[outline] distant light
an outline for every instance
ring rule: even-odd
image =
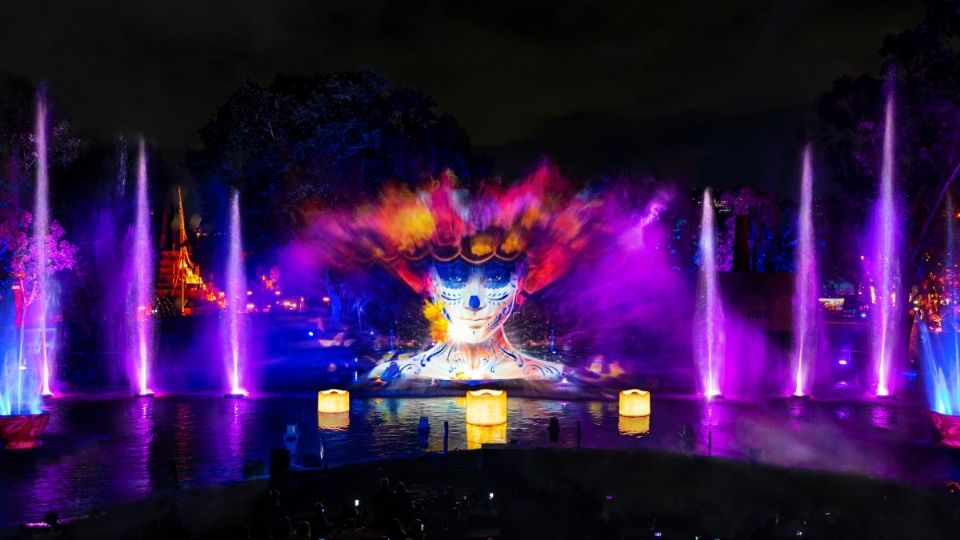
[[[280,290],[276,290],[275,293],[276,296],[280,296],[281,292]]]
[[[490,501],[494,499],[494,493],[492,492],[490,492],[488,496]]]
[[[247,296],[252,296],[253,292],[254,291],[249,290],[246,292]]]
[[[354,505],[355,507],[359,507],[359,503],[360,503],[359,499],[355,499],[354,501]]]
[[[315,335],[313,331],[308,331],[308,336],[310,337],[314,337],[314,335]]]
[[[865,318],[867,317],[867,313],[865,312],[861,312],[860,314],[860,318]]]
[[[325,296],[321,298],[324,303],[329,303],[330,301],[330,297],[328,296]]]
[[[839,365],[843,365],[844,366],[848,365],[848,361],[845,359],[840,359],[838,362]]]

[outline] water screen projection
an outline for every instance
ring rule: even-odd
[[[527,294],[534,294],[567,273],[592,242],[602,205],[601,199],[581,196],[567,186],[554,168],[545,164],[523,181],[508,187],[486,183],[473,192],[457,186],[457,180],[448,173],[417,190],[401,186],[388,187],[378,202],[341,215],[331,211],[316,220],[311,234],[322,240],[311,249],[329,265],[380,264],[425,298],[423,314],[429,323],[433,345],[416,354],[398,354],[377,365],[367,376],[380,380],[446,380],[469,381],[518,379],[561,382],[567,369],[562,363],[533,357],[512,344],[503,327]]]

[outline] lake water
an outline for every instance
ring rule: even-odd
[[[580,421],[582,446],[604,448],[647,448],[686,452],[680,433],[687,425],[695,452],[733,459],[751,459],[787,466],[822,469],[885,477],[925,486],[960,476],[957,455],[938,445],[927,413],[916,403],[895,401],[875,402],[772,401],[744,402],[723,400],[708,402],[690,398],[654,398],[650,420],[624,419],[618,415],[616,402],[551,400],[510,398],[506,428],[467,428],[463,398],[442,397],[353,399],[348,415],[318,415],[314,395],[232,399],[214,396],[163,396],[152,399],[56,399],[46,405],[52,416],[41,449],[24,452],[0,451],[0,526],[37,519],[51,509],[65,516],[84,515],[93,507],[108,507],[172,487],[171,461],[176,461],[184,488],[241,480],[245,460],[268,460],[271,449],[282,447],[286,426],[296,424],[300,433],[292,461],[299,464],[305,457],[323,454],[330,466],[357,461],[441,451],[444,421],[449,422],[449,450],[476,448],[484,442],[510,442],[530,446],[550,445],[546,428],[551,416],[560,418],[560,445],[576,445],[576,422]],[[426,438],[417,434],[420,417],[428,418],[431,430]]]

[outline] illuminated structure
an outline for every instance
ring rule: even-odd
[[[192,313],[193,309],[190,302],[197,303],[211,302],[223,307],[224,297],[215,290],[207,286],[202,279],[199,265],[193,262],[190,255],[181,189],[177,187],[179,230],[177,240],[173,249],[160,252],[159,272],[157,283],[157,296],[161,298],[166,297],[177,297],[177,306],[181,314],[188,315]]]
[[[380,203],[362,208],[353,213],[319,220],[312,232],[319,244],[314,251],[318,257],[328,257],[327,264],[335,265],[347,260],[359,263],[379,262],[417,292],[429,297],[423,312],[431,324],[434,346],[416,355],[395,357],[375,367],[369,376],[383,381],[398,379],[444,380],[491,380],[514,379],[560,381],[565,370],[561,364],[533,358],[511,345],[502,328],[525,294],[538,291],[566,272],[589,241],[589,230],[601,203],[577,197],[566,189],[554,167],[544,165],[524,181],[510,187],[484,186],[473,194],[456,187],[456,179],[448,173],[418,192],[404,187],[388,187]]]

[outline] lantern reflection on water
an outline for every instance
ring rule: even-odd
[[[619,395],[619,415],[629,417],[642,417],[650,415],[650,393],[646,391],[637,389],[622,390]]]
[[[648,434],[650,430],[650,416],[633,417],[620,415],[618,422],[618,431],[623,435],[635,436]]]
[[[350,396],[348,391],[336,389],[322,390],[318,392],[317,409],[318,413],[344,413],[349,411],[350,407],[349,401]]]
[[[318,412],[317,421],[318,428],[322,430],[333,431],[345,431],[349,426],[349,412],[339,413],[328,413]]]
[[[506,444],[507,440],[507,425],[505,422],[497,425],[487,426],[466,423],[466,432],[467,448],[470,450],[479,449],[485,444]]]
[[[482,389],[474,391],[468,391],[466,395],[466,423],[479,426],[493,426],[507,423],[507,394],[504,390]]]

